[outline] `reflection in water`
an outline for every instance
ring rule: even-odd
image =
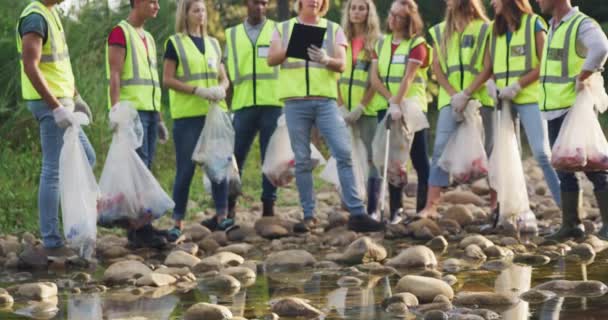
[[[502,313],[502,319],[509,320],[520,320],[528,318],[529,304],[523,300],[519,300],[519,296],[530,289],[532,276],[532,267],[528,266],[522,266],[514,264],[510,267],[502,271],[495,281],[495,289],[497,293],[500,293],[519,301],[514,307],[507,310]]]
[[[89,295],[73,295],[68,296],[68,307],[67,320],[78,320],[89,319],[94,320],[103,318],[103,313],[102,309],[101,298],[99,294],[93,294]]]
[[[158,298],[139,297],[135,299],[131,299],[128,295],[112,295],[105,298],[102,309],[103,311],[104,319],[110,319],[136,317],[144,317],[151,320],[167,320],[169,319],[179,300],[175,295],[169,295]]]

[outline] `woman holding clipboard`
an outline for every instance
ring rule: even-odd
[[[372,63],[371,80],[374,87],[379,94],[385,98],[378,113],[378,120],[381,121],[385,116],[388,108],[389,117],[395,122],[403,117],[402,110],[409,108],[417,108],[427,113],[427,100],[426,87],[428,70],[430,62],[430,49],[423,36],[423,23],[416,3],[412,0],[395,0],[391,6],[388,21],[388,27],[391,33],[377,43],[376,50],[377,56]],[[420,211],[424,208],[426,201],[430,166],[427,151],[428,128],[415,132],[410,152],[410,156],[418,178],[416,210]],[[403,189],[404,185],[396,185],[389,184],[389,191],[391,223],[397,223],[401,220]]]
[[[359,232],[383,231],[384,225],[369,217],[356,189],[351,156],[351,144],[346,124],[338,109],[336,101],[338,94],[337,80],[345,68],[346,49],[348,42],[341,27],[337,24],[322,18],[327,12],[330,4],[329,0],[297,0],[294,7],[299,16],[279,24],[273,36],[269,52],[268,61],[269,66],[281,65],[280,80],[281,86],[279,95],[285,104],[284,110],[292,148],[295,155],[295,175],[304,217],[302,221],[294,226],[294,232],[308,232],[316,226],[315,209],[310,142],[311,132],[313,125],[317,127],[327,143],[333,156],[337,160],[338,173],[343,193],[342,198],[351,215],[348,225],[351,230]],[[308,59],[304,60],[286,56],[292,32],[297,24],[326,28],[322,48],[311,46],[307,48]]]

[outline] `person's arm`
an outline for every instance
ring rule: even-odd
[[[218,83],[220,87],[224,89],[224,91],[227,91],[230,85],[230,82],[226,73],[225,67],[223,63],[221,63],[218,70]]]
[[[379,76],[378,67],[378,59],[373,59],[370,73],[372,87],[375,91],[382,95],[386,100],[390,99],[392,95],[388,89],[381,80]]]
[[[110,97],[111,105],[114,105],[120,101],[120,89],[121,75],[124,65],[124,61],[126,54],[126,49],[119,46],[113,45],[109,45],[108,50],[109,69],[110,69],[109,81]]]
[[[189,94],[194,94],[196,87],[185,83],[177,79],[175,76],[177,65],[176,61],[169,59],[164,59],[163,70],[163,86],[170,89],[184,93]]]
[[[486,47],[484,55],[483,68],[481,72],[477,75],[472,83],[466,88],[462,91],[467,95],[470,96],[486,83],[492,75],[493,69],[489,53],[489,49]]]
[[[582,82],[586,80],[594,73],[602,70],[605,63],[608,58],[608,40],[605,34],[597,23],[591,20],[586,20],[581,23],[577,37],[577,40],[581,43],[583,47],[587,49],[587,54],[581,72],[578,77],[578,81]]]
[[[57,98],[51,93],[47,82],[43,76],[39,68],[39,64],[42,56],[43,38],[39,35],[35,33],[27,33],[22,38],[22,55],[24,70],[25,73],[34,88],[45,102],[49,106],[54,109],[60,106],[61,104]]]
[[[395,96],[391,97],[392,103],[401,103],[404,97],[407,93],[411,85],[415,78],[417,72],[420,67],[420,62],[416,61],[408,61],[404,78],[403,78],[398,91]]]
[[[280,33],[275,28],[270,46],[267,61],[268,65],[272,67],[282,64],[286,60],[287,56],[286,57],[287,48],[284,48],[283,45]]]
[[[328,63],[326,65],[327,68],[332,71],[340,73],[344,72],[345,68],[346,50],[345,46],[340,45],[336,45],[335,47],[335,51],[333,57],[329,57]]]
[[[373,98],[376,92],[372,87],[371,85],[369,86],[368,86],[360,103],[362,105],[367,109],[369,104]]]
[[[453,86],[450,84],[446,75],[443,71],[440,64],[438,50],[436,46],[433,46],[433,61],[431,66],[432,70],[436,77],[438,84],[447,92],[450,97],[457,93]]]
[[[341,92],[340,87],[339,81],[337,84],[338,90],[337,89],[338,96],[337,94],[337,99],[336,101],[338,106],[343,106],[344,104],[344,103]]]

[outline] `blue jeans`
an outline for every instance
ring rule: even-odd
[[[143,127],[143,142],[141,147],[136,150],[138,154],[148,168],[151,169],[156,150],[156,143],[158,131],[158,127],[160,120],[158,112],[154,111],[138,111],[139,116]]]
[[[557,174],[561,183],[560,188],[562,192],[579,192],[580,188],[578,179],[575,173],[571,172],[559,171],[558,169]],[[605,191],[608,190],[608,171],[597,171],[593,172],[584,172],[588,179],[593,183],[595,192]],[[549,140],[552,148],[557,138],[563,122],[567,113],[558,118],[548,121],[548,126]]]
[[[191,182],[195,172],[196,165],[192,160],[192,155],[202,131],[205,123],[205,116],[198,117],[175,119],[173,126],[173,136],[175,148],[176,162],[176,173],[173,191],[173,198],[175,205],[173,215],[173,220],[183,220],[185,216],[190,189]],[[216,214],[222,215],[227,212],[228,203],[228,182],[227,179],[218,184],[212,182],[212,195],[216,210]]]
[[[546,128],[546,124],[543,120],[537,103],[523,105],[513,104],[512,108],[514,115],[518,114],[525,131],[527,139],[534,157],[541,168],[543,172],[545,180],[557,205],[561,204],[560,183],[557,173],[551,165],[549,154],[550,154]]]
[[[40,231],[44,247],[49,248],[55,248],[63,246],[63,241],[59,229],[59,222],[58,215],[60,199],[59,186],[59,162],[60,154],[63,144],[63,137],[65,130],[57,126],[54,119],[53,112],[45,102],[41,100],[33,100],[27,102],[28,109],[31,111],[39,124],[40,132],[40,138],[42,153],[42,166],[39,185],[38,198]],[[93,148],[84,132],[80,131],[80,140],[90,164],[93,166],[96,160],[95,153]],[[65,106],[74,104],[71,99],[60,99],[61,103]]]
[[[235,148],[234,153],[241,176],[245,163],[246,159],[256,135],[259,131],[260,137],[259,137],[261,161],[263,162],[265,158],[267,145],[277,125],[277,120],[283,112],[282,107],[258,106],[253,107],[249,107],[238,110],[234,114],[233,124],[235,132]],[[262,173],[262,191],[261,200],[276,201],[277,189]]]
[[[300,197],[300,202],[303,208],[304,218],[310,218],[314,217],[315,201],[314,196],[311,154],[310,145],[312,127],[316,126],[330,148],[332,156],[336,159],[340,183],[342,187],[342,198],[351,215],[363,215],[367,213],[362,201],[359,197],[356,189],[351,156],[351,142],[346,124],[339,112],[335,100],[327,99],[313,99],[309,100],[298,99],[285,101],[285,114],[292,148],[295,155],[295,169],[296,183]]]

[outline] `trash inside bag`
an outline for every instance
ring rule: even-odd
[[[390,128],[390,136],[387,173],[388,183],[394,186],[403,186],[407,184],[407,163],[409,159],[410,151],[414,135],[409,129],[404,121],[397,121],[389,120],[392,121]],[[386,152],[386,140],[387,134],[386,123],[387,119],[391,115],[387,115],[378,125],[372,142],[373,158],[373,164],[380,172],[384,172],[384,163]]]

